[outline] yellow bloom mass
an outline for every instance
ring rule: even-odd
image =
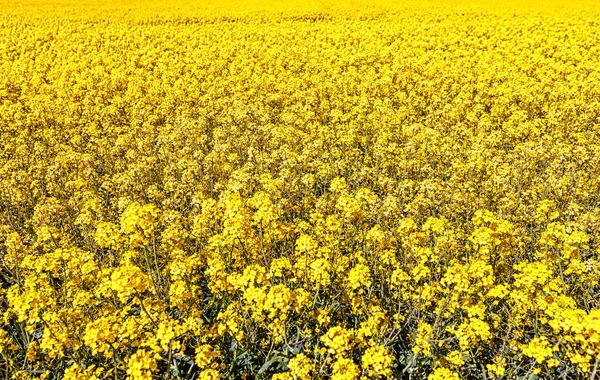
[[[600,4],[593,0],[459,0],[168,0],[9,0],[0,4],[0,379],[349,379],[592,378],[600,364]]]

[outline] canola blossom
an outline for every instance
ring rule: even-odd
[[[168,0],[16,0],[0,2],[0,379],[264,379],[285,380],[597,378],[600,372],[600,7],[593,2],[438,0],[295,0]]]

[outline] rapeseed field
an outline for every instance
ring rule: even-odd
[[[591,1],[361,0],[167,0],[0,0],[0,379],[361,379],[591,379],[600,377],[600,8]]]

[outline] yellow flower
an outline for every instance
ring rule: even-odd
[[[463,365],[464,363],[463,356],[461,352],[459,351],[450,351],[446,356],[446,360],[450,363],[454,365],[459,367]]]
[[[96,232],[94,238],[99,247],[106,248],[110,248],[114,249],[118,248],[120,242],[121,236],[118,226],[112,223],[108,222],[101,222],[97,224]]]
[[[138,350],[126,360],[127,364],[127,378],[134,380],[141,380],[152,379],[152,372],[157,370],[156,361],[151,353],[143,350]]]
[[[522,353],[527,356],[535,359],[538,364],[542,364],[545,360],[551,357],[553,353],[552,347],[550,345],[548,341],[545,337],[536,337],[531,340],[527,345],[522,345],[521,348]]]
[[[111,287],[117,294],[122,302],[125,302],[130,296],[142,293],[149,289],[151,285],[151,280],[139,267],[132,265],[120,266],[114,271],[112,273],[110,278],[111,282]]]
[[[393,357],[385,347],[379,345],[366,349],[362,357],[362,368],[368,371],[370,375],[389,377],[392,372]]]
[[[314,369],[314,365],[310,359],[303,354],[301,353],[289,360],[288,367],[290,369],[290,373],[294,379],[309,380]]]
[[[153,205],[148,204],[143,206],[136,202],[133,202],[127,206],[121,217],[121,230],[128,235],[132,246],[135,246],[149,243],[149,239],[153,236],[156,230],[160,215],[160,210]]]
[[[207,344],[196,347],[195,363],[200,369],[207,367],[214,359],[219,357],[220,353],[211,346]]]
[[[199,373],[199,377],[198,378],[202,380],[216,380],[221,379],[221,374],[215,369],[205,369]]]
[[[430,342],[433,338],[433,331],[431,325],[423,322],[418,325],[415,341],[415,346],[413,346],[412,350],[415,354],[419,355],[427,356],[431,354],[431,344]]]
[[[506,369],[505,370],[506,364],[506,359],[497,357],[494,363],[488,364],[486,366],[487,370],[492,374],[499,377],[504,376]]]
[[[347,191],[347,187],[346,180],[343,178],[339,177],[332,179],[330,186],[330,191],[334,192],[335,193],[343,193]]]
[[[353,380],[358,379],[360,372],[359,367],[352,360],[339,357],[334,363],[332,367],[332,371],[331,380]]]
[[[328,349],[327,351],[332,354],[337,356],[344,354],[352,348],[352,341],[354,338],[354,331],[345,329],[340,326],[334,326],[328,330],[326,334],[320,338],[320,339]]]
[[[370,277],[371,275],[369,267],[363,264],[359,263],[350,270],[346,280],[349,286],[353,290],[364,290],[363,288],[369,287],[371,285],[371,281]]]
[[[460,378],[458,374],[446,368],[441,367],[434,370],[435,371],[426,378],[429,380],[459,380]]]

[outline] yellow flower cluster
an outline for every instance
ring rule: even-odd
[[[600,7],[591,0],[540,0],[528,6],[517,0],[461,1],[321,0],[13,0],[0,5],[0,379],[353,379],[597,378],[600,367]]]

